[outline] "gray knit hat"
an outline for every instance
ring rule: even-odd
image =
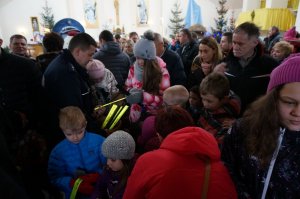
[[[106,138],[102,145],[102,154],[107,158],[117,160],[117,159],[121,160],[125,159],[126,160],[132,159],[134,157],[135,149],[135,142],[132,136],[128,133],[124,131],[120,130],[118,130],[113,133]]]
[[[154,34],[151,30],[147,30],[142,37],[134,46],[134,56],[136,57],[145,59],[150,60],[155,60],[156,58],[156,50],[154,42]]]

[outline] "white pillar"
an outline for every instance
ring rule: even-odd
[[[295,24],[297,32],[298,31],[300,31],[300,6],[298,6],[298,10]]]
[[[266,0],[266,8],[287,8],[288,2],[288,0]]]
[[[249,11],[260,8],[260,0],[243,0],[243,4],[242,11]]]

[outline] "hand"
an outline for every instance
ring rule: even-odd
[[[207,75],[211,72],[212,72],[212,64],[206,63],[202,62],[204,63],[201,63],[201,68],[204,74]]]
[[[92,174],[87,174],[79,177],[83,180],[80,184],[78,190],[79,193],[86,195],[91,195],[93,192],[95,187],[94,186],[98,179],[100,175],[97,173],[90,173]],[[76,180],[77,179],[72,179],[70,182],[70,187],[72,187],[73,189],[74,184]]]
[[[227,64],[224,62],[221,63],[215,66],[214,70],[212,71],[217,72],[223,74],[226,72],[226,68]]]
[[[230,128],[235,121],[235,119],[225,119],[222,123],[222,127],[225,128]]]
[[[79,177],[82,179],[82,180],[87,182],[91,184],[96,183],[99,177],[100,177],[99,173],[89,173],[91,174],[87,174]]]
[[[143,101],[143,90],[141,89],[136,88],[132,88],[129,92],[130,93],[126,98],[127,103],[131,104],[135,104],[140,103]]]

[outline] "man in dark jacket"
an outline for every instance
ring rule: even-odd
[[[274,45],[282,39],[282,35],[281,37],[278,27],[274,26],[272,26],[269,31],[268,34],[268,36],[264,38],[265,50],[264,48],[265,52],[266,53],[270,54],[272,49]]]
[[[269,80],[269,76],[271,72],[278,64],[278,62],[269,56],[263,54],[263,48],[259,41],[259,28],[254,24],[249,22],[245,22],[237,27],[234,31],[233,36],[233,46],[232,50],[226,58],[224,63],[216,66],[215,70],[219,70],[223,68],[222,70],[230,81],[230,89],[236,93],[239,96],[241,100],[242,109],[241,113],[243,113],[247,106],[255,100],[260,96],[265,94],[266,92]]]
[[[186,75],[188,78],[191,71],[191,66],[194,59],[197,56],[198,52],[198,45],[192,38],[191,32],[187,29],[182,29],[179,34],[179,39],[181,47],[177,50],[177,52],[181,58],[181,59],[183,63]]]
[[[177,53],[164,47],[164,44],[162,36],[158,33],[154,33],[154,41],[156,49],[156,56],[161,57],[166,64],[170,77],[171,86],[176,85],[186,85],[186,75],[185,73],[183,64],[181,59]]]
[[[94,132],[100,131],[93,116],[94,105],[92,102],[92,96],[86,67],[87,63],[91,60],[97,45],[95,40],[89,35],[85,33],[80,33],[72,38],[69,44],[69,49],[64,51],[50,63],[44,74],[43,83],[47,96],[48,95],[50,102],[46,105],[50,108],[49,113],[51,116],[50,121],[52,125],[48,127],[55,127],[56,132],[53,132],[53,136],[59,130],[58,119],[58,113],[60,109],[69,106],[77,106],[83,111],[87,119],[87,130]],[[56,138],[56,143],[51,144],[55,144],[63,138],[62,136]]]
[[[130,59],[128,55],[122,51],[120,46],[119,43],[115,42],[113,38],[113,36],[111,32],[107,30],[105,30],[100,33],[99,37],[99,41],[101,46],[100,50],[93,56],[93,58],[102,61],[105,66],[108,69],[112,72],[115,77],[117,82],[118,82],[118,88],[122,90],[128,75],[130,64]]]

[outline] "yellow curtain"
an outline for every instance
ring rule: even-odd
[[[288,8],[292,8],[294,10],[298,10],[299,0],[289,0],[288,3]]]
[[[265,8],[266,6],[266,0],[261,0],[260,8]]]
[[[255,16],[253,22],[254,23],[262,29],[260,30],[269,30],[269,28],[273,26],[277,26],[281,31],[285,31],[289,29],[295,25],[296,18],[292,12],[288,9],[266,8],[262,8],[264,9],[256,9],[254,10]],[[236,21],[236,26],[237,26],[242,23],[248,21],[252,21],[251,19],[251,15],[252,11],[241,12],[240,14]]]

